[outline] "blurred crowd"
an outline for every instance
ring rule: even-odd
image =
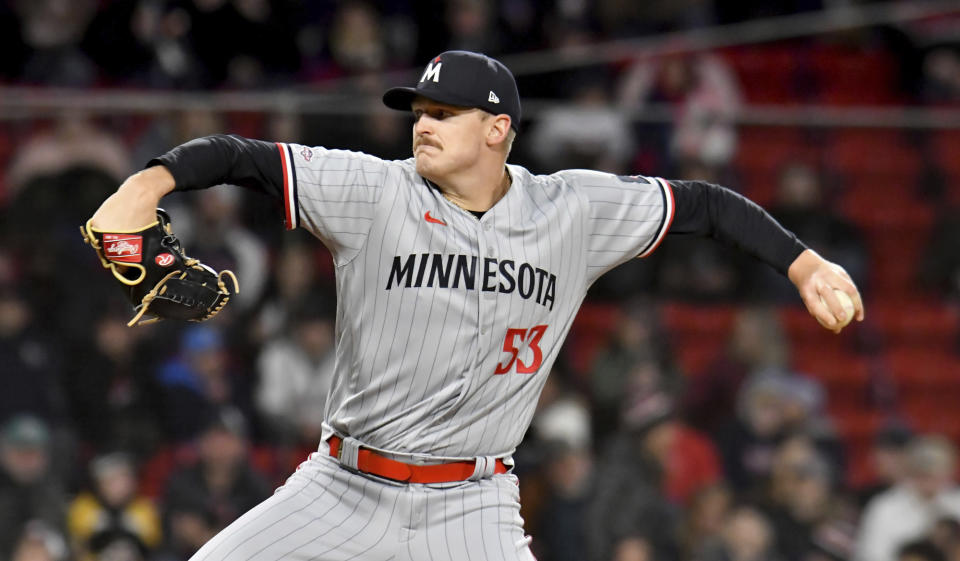
[[[845,6],[870,6],[871,1],[790,0],[781,2],[697,0],[630,2],[622,0],[394,0],[379,2],[348,0],[13,0],[0,4],[0,80],[7,83],[42,86],[90,87],[119,86],[176,89],[217,88],[244,89],[315,83],[337,77],[373,75],[386,70],[415,68],[444,49],[479,50],[494,56],[708,27]],[[931,101],[955,98],[960,88],[960,57],[955,49],[955,22],[930,18],[870,31],[871,39],[890,47],[903,62],[902,87]],[[626,95],[676,95],[684,77],[673,68],[667,89],[652,88],[653,68],[641,69],[627,81]],[[576,81],[539,77],[520,83],[526,97],[570,97],[563,87]],[[714,86],[726,81],[721,68],[703,63],[694,71]],[[713,92],[714,104],[731,100],[731,91],[724,87]]]
[[[184,561],[221,528],[267,496],[316,448],[333,364],[335,303],[333,265],[324,247],[303,232],[282,233],[279,205],[261,195],[227,185],[163,200],[189,253],[216,268],[235,270],[243,290],[215,320],[199,325],[157,324],[129,329],[130,306],[107,278],[76,230],[120,182],[150,158],[196,136],[223,132],[364,151],[387,158],[409,157],[407,117],[385,113],[346,117],[224,113],[203,104],[148,117],[95,116],[72,111],[44,120],[5,122],[0,130],[0,154],[6,163],[0,193],[0,561]],[[889,418],[872,437],[870,453],[871,481],[852,483],[847,476],[850,454],[827,410],[827,392],[818,379],[790,368],[790,342],[774,310],[799,304],[790,283],[749,258],[704,240],[671,239],[650,259],[627,264],[597,282],[587,303],[618,302],[615,324],[583,365],[566,349],[551,373],[530,432],[516,455],[526,527],[541,561],[960,561],[960,507],[955,444],[942,435],[918,433],[905,419]],[[446,48],[468,48],[498,55],[820,9],[826,2],[600,1],[269,2],[265,0],[17,0],[0,5],[0,80],[15,85],[192,89],[274,88],[413,66]],[[524,96],[562,97],[565,103],[526,121],[512,160],[539,172],[573,167],[711,181],[739,187],[737,111],[747,102],[736,72],[724,58],[706,53],[649,59],[533,79],[520,77]],[[845,186],[829,167],[800,158],[777,167],[767,209],[818,251],[844,266],[869,295],[870,253],[860,227],[830,204]],[[955,103],[960,97],[960,55],[947,40],[932,40],[929,27],[860,32],[826,40],[881,49],[902,62],[899,94],[912,103]],[[662,299],[742,305],[728,339],[701,372],[681,368],[662,316]],[[925,285],[942,301],[960,296],[960,249],[956,213],[944,212],[921,264]],[[676,117],[667,124],[635,124],[621,113],[671,103]],[[384,85],[375,81],[358,86],[372,93]],[[925,195],[943,196],[929,181]]]

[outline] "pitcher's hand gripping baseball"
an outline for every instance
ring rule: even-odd
[[[109,269],[116,280],[120,282],[128,299],[134,306],[135,315],[127,325],[133,326],[168,319],[203,321],[209,319],[218,313],[240,289],[233,271],[225,270],[218,273],[198,260],[188,257],[184,252],[178,239],[173,233],[169,216],[163,209],[157,209],[155,222],[133,231],[102,231],[92,227],[90,221],[80,228],[85,241],[95,250],[104,268]],[[232,288],[223,281],[225,276],[231,280]]]

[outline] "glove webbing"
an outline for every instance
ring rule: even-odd
[[[128,322],[127,326],[142,325],[158,322],[162,318],[156,317],[140,321],[142,317],[147,311],[151,302],[159,295],[164,294],[167,289],[166,282],[179,273],[181,281],[186,277],[186,273],[178,270],[170,273],[160,280],[143,298],[142,303],[136,315]],[[235,294],[239,292],[239,286],[235,274],[229,270],[222,270],[217,277],[218,288],[224,293]],[[211,318],[221,311],[230,299],[229,295],[220,301],[216,308],[212,309],[208,314],[196,321],[204,321]],[[232,293],[228,291],[222,278],[223,274],[229,276],[233,282],[234,286],[234,290]],[[194,259],[189,259],[184,263],[195,268],[202,269],[202,267],[195,266],[198,261]]]

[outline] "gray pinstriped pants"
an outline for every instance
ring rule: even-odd
[[[400,484],[353,472],[341,467],[335,459],[325,454],[325,446],[300,467],[274,495],[242,516],[218,534],[192,557],[190,561],[342,561],[351,560],[374,561],[461,561],[534,561],[528,539],[523,532],[516,476],[509,474],[500,474],[484,480],[438,485]]]

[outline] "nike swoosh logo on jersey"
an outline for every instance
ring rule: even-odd
[[[446,226],[447,224],[443,221],[439,219],[435,218],[431,216],[430,211],[427,211],[424,216],[425,220],[430,223],[440,224],[441,225]]]

